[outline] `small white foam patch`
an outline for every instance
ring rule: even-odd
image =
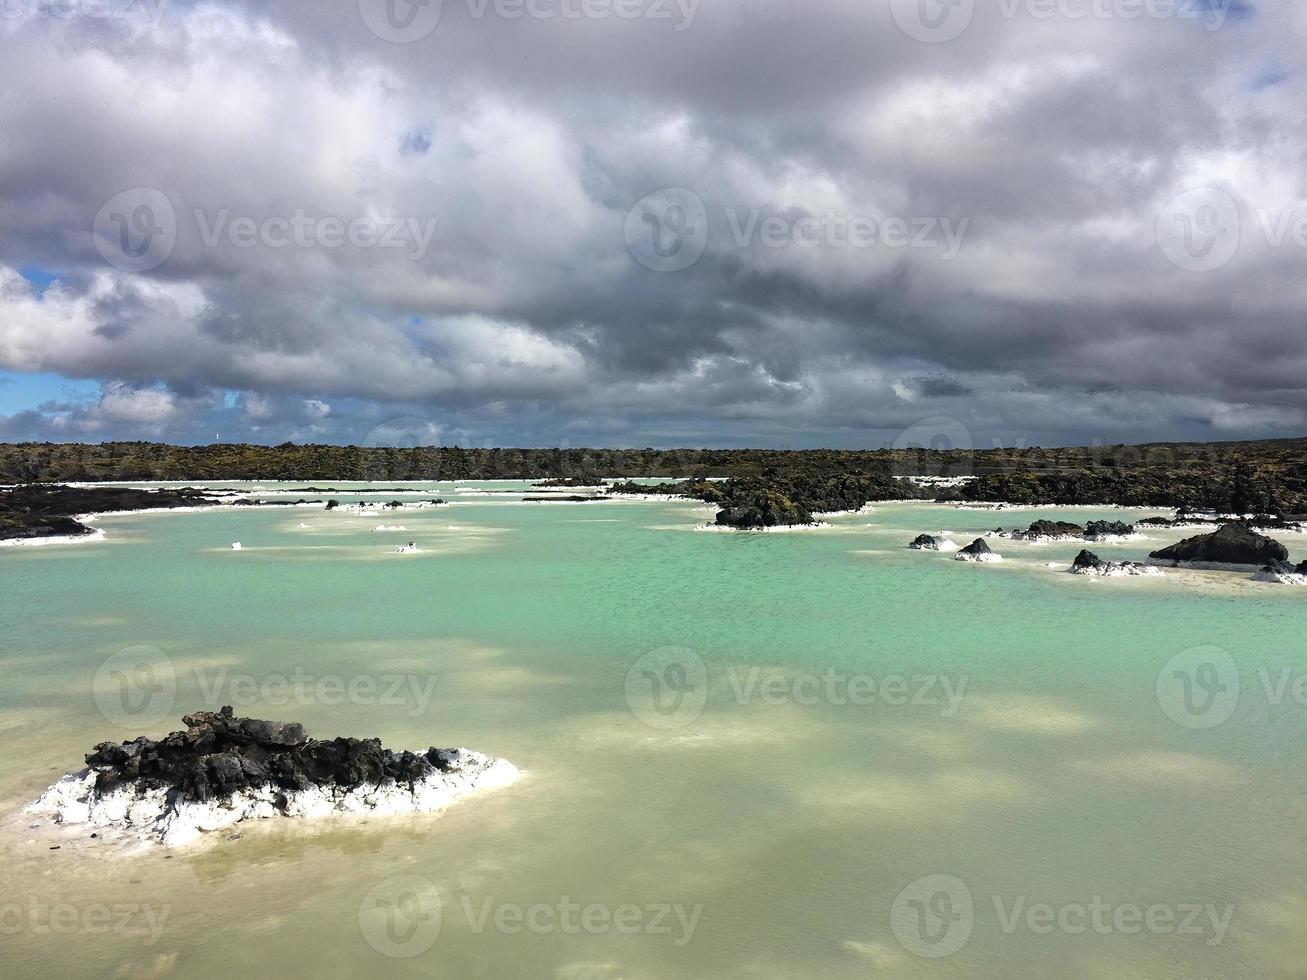
[[[287,791],[268,786],[201,803],[180,800],[177,791],[126,785],[104,795],[95,790],[96,773],[89,769],[63,776],[24,811],[30,814],[52,818],[57,825],[93,827],[107,843],[156,842],[168,847],[182,847],[198,841],[204,834],[231,828],[244,821],[282,817],[305,818],[357,815],[383,815],[436,812],[479,791],[506,787],[519,779],[520,771],[506,760],[492,758],[467,749],[439,750],[441,762],[450,767],[448,772],[435,771],[410,787],[392,780],[348,789],[330,786],[314,786],[302,791]]]

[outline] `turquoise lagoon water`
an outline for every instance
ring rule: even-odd
[[[300,508],[103,517],[104,542],[0,551],[0,882],[0,975],[10,978],[215,976],[657,978],[1047,977],[1088,978],[1300,977],[1307,974],[1307,851],[1303,848],[1304,746],[1307,593],[1218,573],[1173,572],[1160,579],[1087,581],[1064,573],[1078,545],[994,542],[1008,561],[980,568],[904,548],[917,533],[950,530],[961,544],[994,525],[1022,526],[1049,511],[976,512],[926,504],[888,504],[820,530],[744,535],[698,531],[710,512],[686,501],[526,505],[512,495],[475,495],[438,486],[452,507],[376,517]],[[192,850],[116,858],[78,834],[57,843],[18,811],[98,741],[169,732],[186,712],[230,703],[246,714],[303,721],[314,735],[378,735],[394,746],[465,745],[510,759],[526,773],[516,786],[459,804],[439,817],[248,825]],[[1156,531],[1152,540],[1094,547],[1111,558],[1139,558],[1177,535]],[[1143,516],[1142,511],[1060,510],[1068,520]],[[149,695],[123,701],[121,676]],[[1289,536],[1295,558],[1307,556],[1307,536]],[[420,554],[391,553],[411,538]]]

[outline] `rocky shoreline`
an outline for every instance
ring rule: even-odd
[[[337,815],[424,813],[436,811],[477,791],[510,785],[520,774],[509,762],[464,749],[429,749],[421,752],[389,750],[377,739],[338,738],[322,741],[308,737],[302,725],[235,717],[230,706],[218,712],[198,712],[182,719],[187,728],[156,741],[143,736],[124,743],[100,743],[86,758],[87,768],[63,777],[25,811],[62,827],[86,830],[89,837],[108,842],[156,842],[171,848],[194,843],[205,834],[229,829],[244,821],[284,817],[316,818]]]
[[[1288,549],[1281,543],[1259,533],[1247,521],[1225,520],[1215,531],[1185,539],[1173,545],[1152,552],[1146,562],[1105,560],[1088,549],[1082,549],[1068,571],[1085,577],[1139,577],[1160,575],[1164,567],[1253,573],[1253,581],[1289,585],[1307,585],[1307,559],[1296,565],[1289,562]],[[1003,557],[991,549],[986,539],[1000,538],[1031,543],[1065,542],[1083,540],[1087,542],[1125,542],[1143,538],[1133,526],[1122,522],[1092,521],[1083,527],[1067,522],[1040,520],[1025,530],[1004,531],[1001,527],[961,549],[945,537],[922,533],[907,546],[910,550],[936,552],[955,551],[954,560],[985,563],[1001,561]],[[1156,519],[1146,526],[1161,527],[1165,519]]]
[[[0,490],[0,542],[22,542],[43,539],[78,539],[94,535],[97,531],[80,519],[89,514],[151,510],[171,510],[213,506],[219,502],[217,494],[189,489],[160,489],[144,490],[114,487],[73,487],[58,485],[26,485]]]

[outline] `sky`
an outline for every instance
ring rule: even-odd
[[[417,0],[0,0],[0,441],[349,442],[366,445],[756,447],[1008,446],[1260,438],[1307,434],[1307,125],[1307,4],[1246,0]]]

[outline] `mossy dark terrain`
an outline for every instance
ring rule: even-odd
[[[618,484],[612,493],[670,493],[717,505],[723,526],[750,527],[812,523],[824,513],[856,510],[875,501],[910,498],[966,502],[1001,501],[1018,505],[1116,505],[1286,517],[1307,514],[1307,438],[1256,442],[936,451],[920,449],[870,451],[495,449],[447,447],[375,448],[284,444],[280,446],[222,445],[179,447],[152,443],[0,444],[0,483],[40,483],[146,480],[286,480],[315,484],[319,481],[529,480],[588,486],[638,477],[665,477],[670,483],[660,486]],[[951,484],[920,485],[902,477],[968,478]],[[9,498],[0,502],[11,515],[23,509]],[[71,515],[47,510],[42,519]]]

